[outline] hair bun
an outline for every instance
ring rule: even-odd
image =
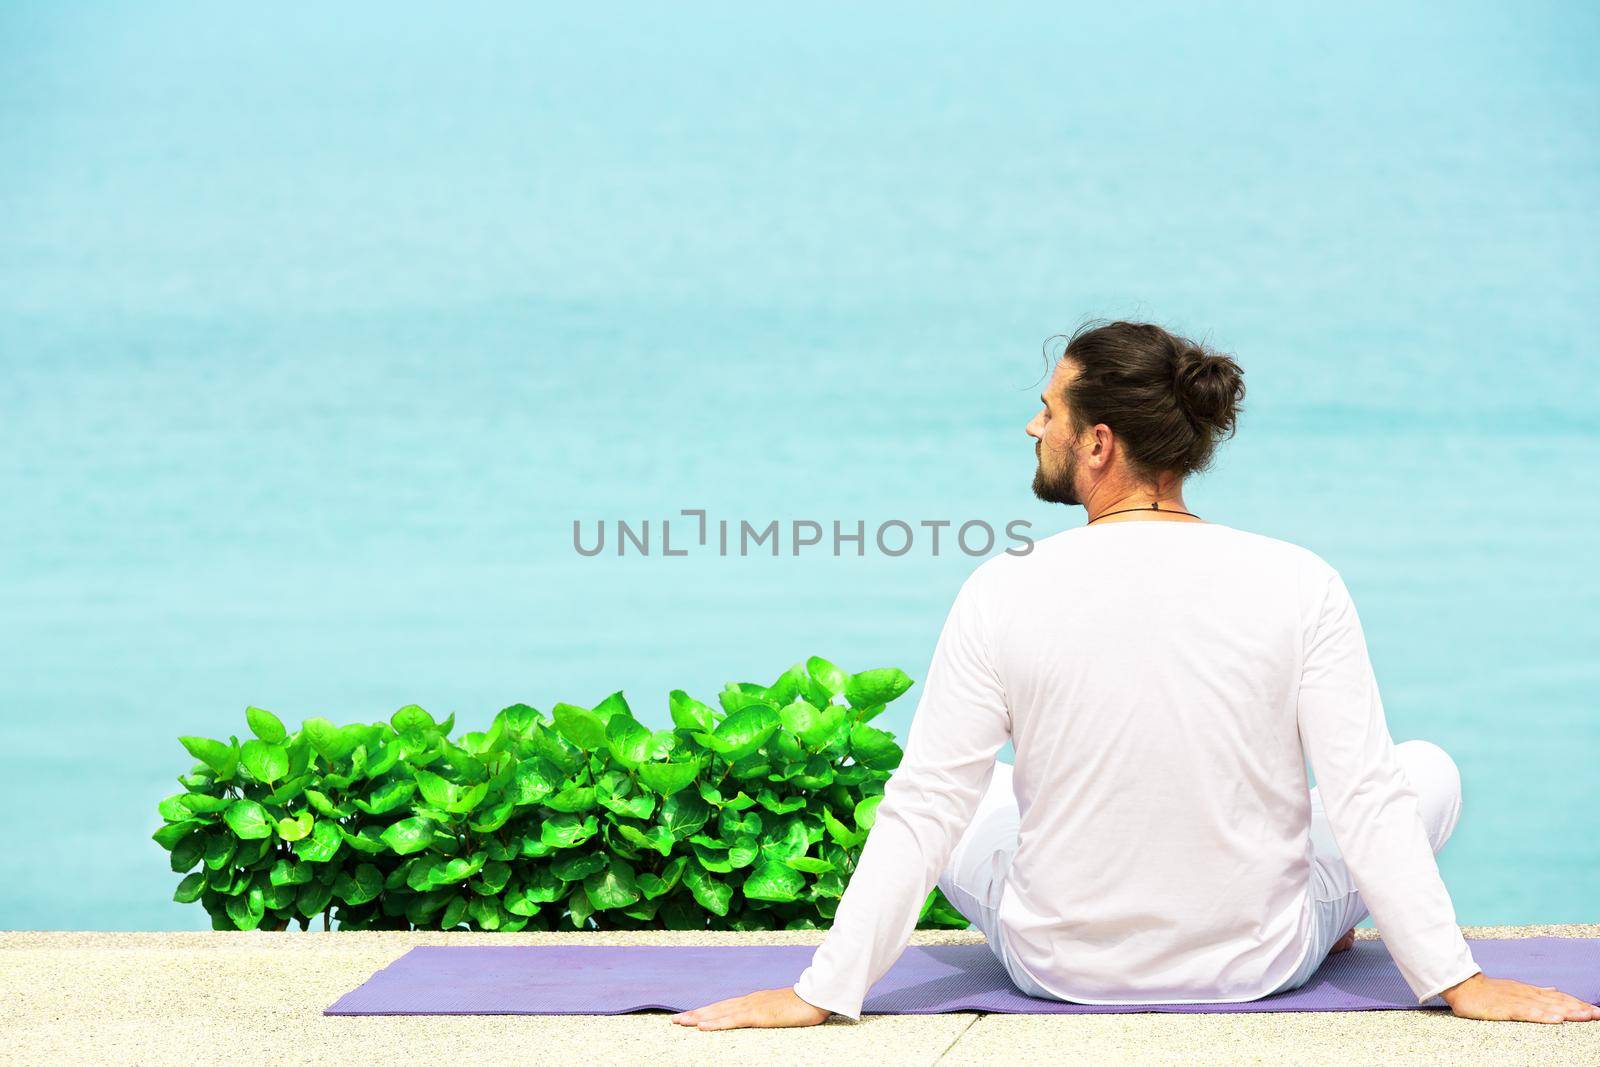
[[[1060,360],[1073,362],[1077,373],[1064,388],[1075,430],[1104,423],[1119,438],[1132,470],[1147,480],[1167,472],[1182,477],[1205,470],[1221,440],[1234,432],[1244,391],[1243,371],[1233,358],[1151,323],[1094,321],[1082,324],[1071,336]]]
[[[1197,429],[1218,436],[1230,436],[1236,427],[1239,406],[1244,396],[1243,371],[1232,358],[1211,352],[1193,342],[1180,342],[1174,355],[1174,390],[1179,407]]]

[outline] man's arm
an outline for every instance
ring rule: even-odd
[[[997,753],[1010,737],[1010,719],[987,646],[987,631],[975,587],[981,571],[962,586],[941,633],[911,727],[902,762],[888,782],[874,824],[826,938],[792,990],[770,990],[722,1002],[675,1017],[676,1022],[712,1029],[746,1026],[792,1026],[818,1023],[830,1013],[858,1019],[867,989],[885,973],[906,947],[922,906],[990,782]]]
[[[1398,764],[1356,609],[1340,577],[1329,571],[1320,614],[1305,654],[1298,710],[1299,731],[1323,799],[1333,834],[1353,877],[1407,984],[1421,1003],[1478,971],[1461,933],[1420,818],[1417,797]]]
[[[1553,990],[1483,976],[1460,930],[1420,818],[1417,797],[1397,762],[1359,618],[1340,576],[1329,571],[1321,610],[1306,651],[1298,710],[1300,734],[1318,782],[1335,840],[1400,972],[1420,1003],[1441,995],[1456,1013],[1476,1018],[1545,1021],[1600,1018],[1600,1009]]]

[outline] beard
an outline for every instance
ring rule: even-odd
[[[1053,472],[1047,472],[1042,459],[1042,443],[1036,446],[1038,464],[1032,485],[1033,494],[1043,502],[1073,506],[1083,504],[1075,488],[1076,462],[1075,455],[1070,451],[1064,452],[1061,466]]]

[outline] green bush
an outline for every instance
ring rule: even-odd
[[[183,877],[174,899],[203,904],[217,929],[281,929],[322,915],[324,928],[517,930],[569,928],[808,929],[828,925],[851,873],[889,776],[903,754],[891,734],[867,724],[914,683],[899,669],[871,670],[852,675],[815,656],[767,685],[729,684],[714,709],[677,690],[670,695],[671,730],[652,731],[637,721],[620,692],[589,708],[557,703],[550,718],[522,703],[501,710],[488,730],[451,739],[454,715],[440,723],[416,705],[399,709],[388,723],[341,725],[313,717],[292,733],[268,710],[247,709],[251,741],[180,738],[199,764],[178,779],[186,790],[160,803],[164,826],[153,835]],[[935,890],[922,909],[921,925],[960,927],[966,922]]]

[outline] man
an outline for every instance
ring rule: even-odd
[[[1183,501],[1183,478],[1206,467],[1218,442],[1233,432],[1244,387],[1237,363],[1153,325],[1117,322],[1079,330],[1070,340],[1026,432],[1037,441],[1036,495],[1087,510],[1087,526],[1042,540],[1028,557],[998,556],[978,568],[961,589],[940,637],[904,752],[829,934],[794,987],[753,993],[674,1016],[674,1022],[706,1029],[814,1025],[834,1014],[858,1018],[865,993],[904,950],[924,898],[935,883],[983,934],[1020,989],[1031,995],[1092,1004],[1248,1001],[1302,985],[1369,912],[1419,1004],[1438,994],[1461,1017],[1552,1022],[1600,1019],[1600,1009],[1554,989],[1484,976],[1461,933],[1433,856],[1453,830],[1460,808],[1459,776],[1447,754],[1427,742],[1392,743],[1355,608],[1337,572],[1305,548],[1199,519]],[[1015,768],[994,759],[1007,740],[1015,744]],[[1307,758],[1319,785],[1308,789]]]

